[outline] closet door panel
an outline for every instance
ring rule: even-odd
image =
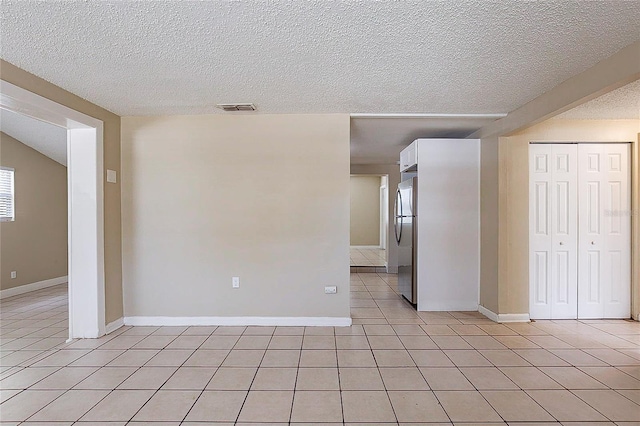
[[[583,319],[594,318],[628,318],[630,314],[630,199],[629,176],[629,144],[581,144],[578,149],[579,168],[579,225],[578,286],[578,317]]]
[[[532,144],[530,148],[530,216],[531,235],[530,274],[530,316],[534,319],[564,319],[577,317],[577,181],[577,147],[573,144]]]
[[[551,257],[552,237],[550,228],[551,220],[551,199],[550,188],[552,181],[550,164],[552,156],[550,146],[544,145],[530,145],[530,280],[530,315],[531,319],[551,318]]]
[[[552,235],[551,250],[553,258],[551,280],[552,296],[551,319],[573,319],[577,317],[577,144],[552,144],[551,148],[552,164],[552,203],[551,207],[552,225],[551,229]]]

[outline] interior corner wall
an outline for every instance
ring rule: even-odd
[[[122,117],[124,300],[126,317],[349,317],[349,118],[348,114],[322,115],[273,115],[240,114],[149,117]],[[337,285],[338,294],[324,294],[326,285]],[[233,276],[240,278],[240,288],[232,288]]]
[[[638,174],[639,162],[638,133],[640,129],[640,120],[566,120],[556,119],[543,122],[518,133],[499,139],[499,222],[498,226],[499,244],[498,287],[499,285],[498,314],[529,314],[529,168],[528,164],[529,146],[530,141],[563,142],[632,142],[632,191],[632,236],[633,300],[632,313],[637,316],[640,309],[640,258],[637,254],[640,247],[640,226],[638,226],[638,203],[640,198]]]
[[[350,246],[380,246],[380,191],[381,181],[380,176],[352,176],[350,178]]]
[[[481,140],[480,212],[481,219],[480,240],[481,247],[480,268],[480,304],[494,313],[498,313],[498,251],[499,221],[498,217],[499,195],[498,189],[499,185],[498,137],[490,137]]]
[[[14,168],[15,221],[0,222],[0,291],[8,289],[66,276],[68,267],[67,256],[67,170],[68,168],[4,133],[0,133],[0,166]],[[17,277],[13,280],[10,275],[11,271],[16,271]]]
[[[1,79],[43,97],[82,113],[100,120],[104,123],[103,147],[104,145],[104,168],[113,170],[120,174],[120,117],[57,86],[23,70],[4,60],[0,60]],[[105,272],[105,318],[107,324],[121,318],[123,314],[122,275],[121,204],[121,185],[119,180],[116,184],[104,183],[104,238]]]
[[[388,207],[389,227],[387,237],[387,248],[386,252],[387,258],[387,273],[397,273],[398,264],[397,259],[397,250],[398,248],[395,237],[393,224],[395,195],[397,187],[401,180],[401,173],[397,164],[351,164],[351,175],[366,174],[388,175]]]

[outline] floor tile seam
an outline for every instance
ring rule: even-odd
[[[17,390],[17,393],[9,397],[3,401],[2,402],[0,405],[4,404],[11,399],[19,395],[24,392],[26,391],[24,390]],[[1,422],[1,418],[0,420]]]
[[[192,351],[192,353],[189,357],[185,359],[181,365],[177,367],[173,373],[159,386],[155,389],[155,390],[150,396],[138,409],[127,422],[127,424],[132,421],[135,417],[149,402],[157,394],[176,373],[188,360],[194,354],[197,349]],[[195,405],[202,394],[206,388],[206,384],[205,386],[193,403],[183,418],[180,422],[180,423],[184,422],[184,421],[191,410]],[[140,370],[143,367],[162,351],[161,349],[159,352],[146,362],[140,367],[136,371]],[[203,345],[206,340],[206,339],[197,347],[199,348]],[[172,341],[173,342],[177,337],[182,334],[178,334]],[[128,348],[125,352],[129,350],[133,350]],[[183,332],[187,330],[185,328],[185,330]],[[124,383],[123,381],[121,384]],[[157,331],[160,329],[156,330]]]
[[[479,391],[500,391],[519,390],[523,390],[507,376],[496,366],[486,366],[474,367],[476,366],[468,367],[462,367],[455,366],[459,371],[467,380],[474,388],[475,390]],[[480,368],[485,369],[494,368],[504,375],[507,380],[517,388],[515,389],[506,389],[502,388],[494,389],[479,389],[473,382],[465,373],[461,368]]]
[[[153,332],[152,334],[146,336],[142,338],[142,339],[126,350],[147,350],[145,349],[157,350],[161,351],[167,349],[168,346],[177,339],[180,335],[171,336],[171,335],[168,337],[174,337],[171,341],[167,343],[161,348],[145,348],[141,347],[136,349],[135,346],[136,346],[141,343],[148,338],[152,336],[153,336]],[[159,351],[159,353],[153,356],[148,362],[160,353]],[[165,336],[167,335],[163,335],[161,336]],[[160,336],[162,335],[157,335]]]
[[[601,415],[609,421],[614,423],[619,422],[634,421],[632,420],[614,420],[598,409],[582,398],[577,394],[573,391],[598,391],[595,389],[566,389],[574,396],[587,405],[592,409]],[[619,393],[614,390],[615,393],[620,395]],[[635,405],[639,405],[632,400]],[[606,389],[601,391],[607,391]],[[625,399],[629,399],[626,396]]]
[[[34,333],[36,333],[49,328],[51,327],[43,327],[43,328],[36,330],[35,330],[30,333],[23,336],[20,336],[20,338],[25,337],[27,337]],[[50,335],[45,337],[47,338],[57,333],[57,332]],[[1,334],[0,336],[1,338]]]
[[[552,380],[560,385],[564,389],[569,391],[574,390],[606,390],[601,388],[593,388],[567,387],[555,379],[540,368],[539,369],[540,371]],[[585,372],[584,372],[574,365],[569,366],[565,367],[546,366],[542,368],[572,368],[581,372],[601,384],[607,389],[611,389],[611,388],[599,380]]]
[[[86,380],[101,370],[105,368],[128,368],[126,367],[109,367],[105,366],[101,366],[93,373],[75,385],[70,389],[75,390],[106,390],[104,389],[76,389],[76,386],[80,385],[84,380]],[[121,385],[138,371],[143,367],[130,367],[134,370],[117,384],[111,391],[118,390],[132,390],[132,389],[117,389]],[[138,389],[133,389],[134,390]]]
[[[237,424],[239,422],[239,418],[245,405],[252,387],[261,365],[266,355],[266,349],[265,349],[253,375],[252,379],[240,408],[236,416],[235,422],[233,422]],[[225,358],[225,360],[234,349],[240,340],[240,336]],[[270,344],[276,329],[274,326],[274,330],[270,336],[269,344]],[[242,336],[247,329],[246,327],[241,336]],[[224,359],[220,365],[221,367],[224,363]],[[196,405],[194,403],[191,408]],[[292,398],[292,404],[293,402],[293,396]],[[209,380],[213,379],[213,377]]]
[[[337,337],[335,334],[335,328],[334,331],[335,354],[336,360],[336,368],[338,379],[338,385],[339,395],[341,410],[341,417],[343,424],[345,421],[344,405],[342,395],[342,387],[339,362],[338,360]],[[295,399],[295,392],[294,397]],[[363,329],[364,332],[364,326]]]
[[[594,376],[588,372],[583,370],[583,368],[590,368],[590,366],[573,366],[577,369],[584,374],[588,375],[591,378],[597,381],[605,386],[609,389],[612,390],[616,390],[616,388],[614,388],[608,385],[601,380]],[[635,379],[634,377],[621,370],[620,370],[614,366],[609,366],[605,367],[593,367],[596,368],[612,368],[619,372],[628,376],[633,379],[634,379],[639,382],[638,383],[640,386],[640,380]]]
[[[27,422],[34,416],[41,411],[48,407],[68,393],[72,391],[72,389],[68,389],[63,391],[59,396],[55,398],[47,404],[46,404],[26,418],[23,422]],[[113,391],[109,391],[94,404],[90,408],[85,411],[76,419],[70,421],[75,424],[79,419],[83,417],[109,395]],[[32,391],[38,391],[37,389]],[[82,390],[77,390],[80,391]]]
[[[519,391],[526,395],[529,399],[552,418],[558,422],[561,421],[554,416],[537,401],[532,397],[523,389],[519,389]],[[485,400],[503,420],[507,424],[509,421],[505,419],[498,411],[482,393],[479,389],[478,391]],[[513,420],[510,422],[528,422],[531,420]],[[506,390],[498,390],[498,392],[504,391]],[[492,390],[484,390],[490,392]],[[509,392],[508,390],[505,392]],[[497,391],[492,391],[495,392]]]
[[[431,389],[430,390],[437,402],[439,407],[440,407],[447,417],[452,426],[454,422],[449,413],[445,408],[437,394],[435,390]],[[420,371],[421,375],[423,373],[418,369]],[[426,382],[426,378],[423,377]]]
[[[44,340],[44,338],[40,338],[36,341],[35,341],[28,345],[15,350],[29,350],[28,347],[29,347],[43,340]],[[16,339],[13,340],[19,340],[25,338],[24,336]],[[4,347],[0,347],[0,350],[4,349],[2,348]],[[8,341],[7,343],[9,343]]]
[[[45,376],[33,383],[27,387],[22,389],[23,390],[31,390],[31,387],[35,386],[38,383],[44,380],[50,376],[61,370],[65,366],[54,366],[52,367],[57,368],[49,374]],[[51,367],[47,366],[42,366],[44,367],[24,367],[22,371],[21,369],[20,372],[23,371],[27,370],[29,368],[53,368]],[[13,374],[11,375],[6,378],[10,377],[14,375]],[[6,379],[4,377],[3,380]]]
[[[637,389],[609,389],[611,390],[630,401],[632,403],[638,406],[639,411],[640,409],[640,404],[632,399],[628,396],[620,392],[623,391],[630,391],[639,390]]]
[[[289,416],[289,424],[291,424],[293,417],[293,409],[295,401],[295,397],[296,393],[298,376],[299,375],[302,353],[302,344],[301,342],[301,347],[299,351],[298,358],[298,360],[296,370],[296,375],[294,383],[293,393]],[[337,352],[336,354],[336,361],[337,359]],[[266,355],[266,350],[265,353]]]
[[[616,366],[612,367],[614,368],[618,371],[640,382],[640,379],[639,379],[636,377],[625,371],[620,369],[620,367],[633,367],[631,366]]]

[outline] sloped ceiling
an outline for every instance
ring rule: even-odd
[[[67,130],[63,128],[28,117],[23,115],[0,109],[0,131],[1,131],[35,150],[67,167]]]
[[[576,107],[566,112],[555,117],[555,119],[633,119],[640,120],[640,79],[636,81]]]

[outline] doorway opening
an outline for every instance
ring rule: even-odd
[[[389,227],[388,196],[388,175],[372,175],[358,174],[350,177],[350,267],[355,268],[363,268],[359,271],[369,270],[373,272],[386,272]]]
[[[68,243],[69,339],[78,338],[95,338],[105,334],[104,244],[103,131],[103,122],[28,91],[5,81],[0,81],[0,108],[66,129],[67,141]]]

